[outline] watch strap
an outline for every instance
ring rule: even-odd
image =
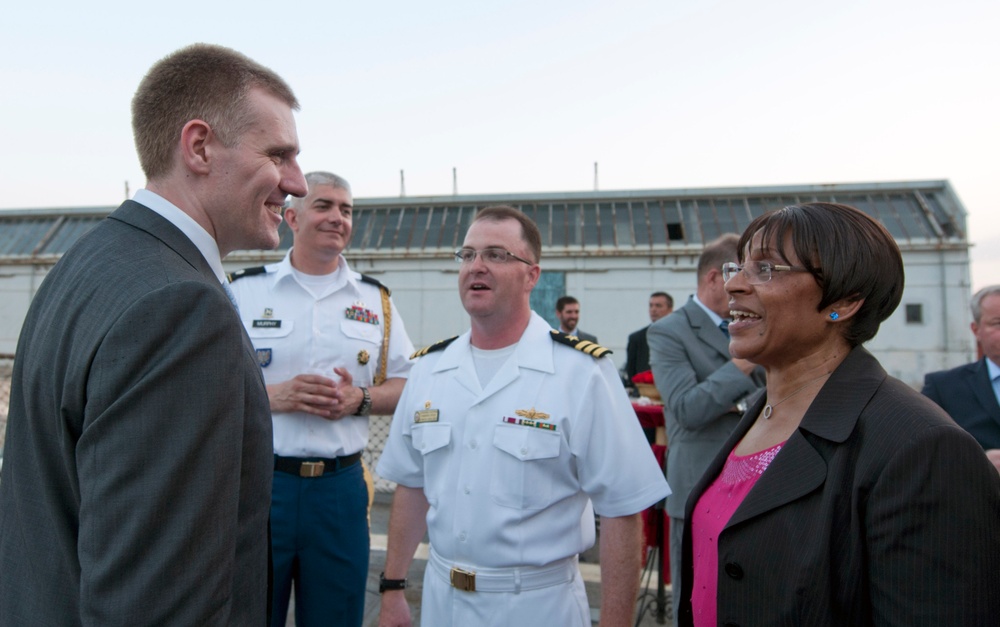
[[[407,579],[386,579],[384,576],[384,572],[381,572],[379,580],[379,594],[392,590],[402,590],[406,588],[407,583]]]
[[[357,413],[358,416],[366,417],[370,415],[372,407],[372,402],[370,393],[367,387],[359,387],[363,395],[363,397]]]

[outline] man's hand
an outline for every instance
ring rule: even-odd
[[[404,595],[404,590],[393,590],[382,593],[381,605],[379,617],[379,627],[411,627],[411,617],[409,607]]]
[[[278,413],[302,412],[326,418],[330,418],[333,414],[333,410],[337,402],[336,395],[336,389],[337,383],[330,378],[315,374],[300,374],[289,380],[266,386],[272,412]]]
[[[345,368],[335,368],[333,372],[339,377],[339,381],[316,374],[301,374],[284,382],[267,386],[271,410],[275,413],[302,412],[318,416],[330,420],[336,420],[354,413],[360,405],[363,397],[361,390],[353,386],[353,378]]]

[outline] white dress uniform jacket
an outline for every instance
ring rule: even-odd
[[[334,280],[322,286],[318,292],[300,283],[291,265],[289,252],[281,262],[266,266],[263,273],[243,276],[230,284],[238,302],[243,322],[257,352],[266,384],[278,383],[302,374],[319,374],[337,380],[333,368],[342,366],[350,372],[356,386],[371,386],[378,369],[385,317],[379,287],[361,280],[361,275],[351,270],[343,255]],[[335,421],[304,413],[273,413],[274,451],[277,455],[295,457],[339,457],[357,453],[367,446],[369,422],[367,417],[351,416]],[[409,358],[414,349],[395,304],[391,304],[391,325],[386,378],[407,377],[412,363]]]
[[[591,356],[552,339],[550,326],[535,313],[514,352],[483,390],[479,385],[467,332],[443,349],[418,359],[395,412],[390,435],[378,467],[379,475],[408,487],[422,487],[430,506],[427,517],[431,547],[444,560],[486,568],[541,566],[577,555],[594,544],[593,516],[583,516],[590,499],[597,514],[614,517],[637,513],[669,495],[669,488],[644,436],[611,359]]]

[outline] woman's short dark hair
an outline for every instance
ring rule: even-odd
[[[848,205],[816,202],[789,206],[760,216],[751,222],[739,240],[739,262],[743,262],[753,237],[759,233],[762,252],[778,254],[786,263],[791,263],[782,245],[785,234],[790,234],[795,255],[814,277],[823,293],[817,309],[822,310],[838,301],[863,299],[864,303],[845,328],[844,337],[852,348],[875,337],[881,323],[891,315],[901,301],[904,284],[904,271],[901,253],[894,239],[881,224],[863,212]]]

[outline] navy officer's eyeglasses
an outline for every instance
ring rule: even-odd
[[[489,247],[478,251],[471,248],[461,248],[454,253],[455,260],[461,263],[472,263],[478,254],[485,263],[497,265],[507,263],[511,258],[529,265],[534,265],[534,263],[518,256],[505,249],[497,247]]]

